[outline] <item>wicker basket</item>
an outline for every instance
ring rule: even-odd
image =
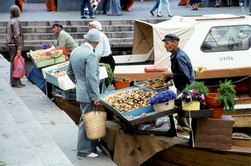
[[[85,126],[87,137],[88,138],[92,140],[96,140],[101,138],[105,136],[106,134],[106,121],[107,113],[103,111],[92,111],[83,115],[83,119]]]

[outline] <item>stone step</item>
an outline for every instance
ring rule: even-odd
[[[8,85],[9,75],[9,63],[0,55],[0,64],[1,68],[0,73],[1,77],[0,82],[0,101],[5,104],[6,107],[14,118],[18,126],[29,142],[38,146],[33,148],[39,157],[37,161],[41,160],[43,164],[47,166],[49,165],[54,166],[64,165],[71,166],[69,165],[79,166],[83,165],[102,166],[116,166],[115,163],[98,149],[99,157],[94,159],[77,157],[76,155],[76,151],[78,128],[69,116],[55,105],[42,91],[29,81],[26,77],[22,78],[22,82],[27,85],[22,88],[12,88]],[[17,148],[16,144],[8,144],[9,148]],[[6,150],[6,155],[11,155],[11,151]],[[7,161],[2,159],[1,152],[1,145],[0,147],[0,160]],[[0,142],[2,134],[0,125]],[[19,155],[22,156],[22,152],[18,151]],[[0,120],[2,115],[1,113]]]
[[[68,166],[72,165],[71,161],[68,158],[49,135],[33,115],[20,98],[16,93],[4,79],[0,79],[1,90],[0,101],[2,102],[1,105],[4,105],[5,109],[1,109],[4,115],[7,115],[7,122],[9,119],[9,123],[0,127],[4,130],[9,132],[5,134],[0,133],[5,139],[10,138],[11,142],[6,142],[3,147],[2,140],[0,148],[5,148],[0,152],[5,152],[6,157],[3,159],[1,155],[1,160],[3,160],[9,165],[19,165],[22,163],[24,163],[20,165],[24,165],[31,163],[37,165],[49,165],[62,166],[60,165]],[[6,117],[1,114],[1,117]],[[21,93],[19,90],[17,93]],[[6,145],[8,147],[6,150]]]

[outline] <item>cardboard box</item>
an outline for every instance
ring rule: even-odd
[[[192,125],[194,136],[194,146],[197,147],[205,148],[222,149],[231,149],[231,142],[234,119],[230,116],[222,116],[222,118],[220,119],[211,118],[203,119],[193,119]]]

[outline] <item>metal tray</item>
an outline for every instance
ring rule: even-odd
[[[101,94],[100,96],[101,102],[102,105],[114,114],[114,116],[118,116],[119,119],[122,120],[128,124],[132,126],[146,122],[150,121],[155,120],[160,117],[161,117],[174,114],[175,113],[177,113],[177,107],[176,107],[173,109],[161,112],[155,112],[153,107],[151,106],[142,107],[138,109],[132,110],[128,112],[124,113],[120,113],[119,110],[118,110],[107,103],[102,99],[107,96],[118,92],[122,92],[127,91],[139,89],[147,90],[151,90],[146,88],[140,87],[133,87],[135,86],[123,89],[110,92]],[[141,114],[144,113],[152,113],[148,115],[140,118],[130,120],[125,117],[131,115],[136,116]]]

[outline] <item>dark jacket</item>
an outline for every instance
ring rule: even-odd
[[[194,82],[194,74],[192,65],[190,59],[186,53],[182,50],[180,48],[176,48],[178,49],[171,55],[171,71],[172,69],[174,83],[176,88],[180,91],[184,90],[184,89],[188,83],[189,85],[193,80]]]

